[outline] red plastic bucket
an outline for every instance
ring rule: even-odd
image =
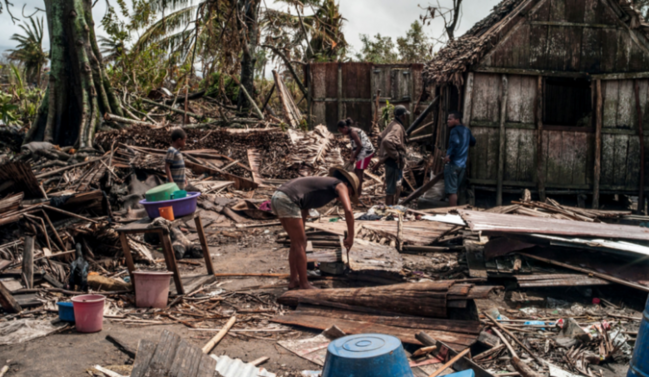
[[[134,271],[136,302],[136,306],[142,308],[166,308],[168,300],[170,280],[173,273],[168,271]]]
[[[84,295],[76,296],[72,298],[76,330],[82,333],[92,333],[101,331],[103,324],[103,315],[105,296],[90,294],[88,295]]]

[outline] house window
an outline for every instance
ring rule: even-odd
[[[566,126],[582,126],[587,127],[591,125],[592,104],[591,89],[591,83],[586,79],[560,78],[545,78],[543,101],[543,122],[545,125]]]

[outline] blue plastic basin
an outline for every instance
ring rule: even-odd
[[[59,312],[59,318],[64,321],[71,322],[75,322],[75,318],[74,314],[73,303],[71,302],[58,302],[57,304]]]
[[[343,337],[332,341],[328,347],[322,377],[414,377],[400,340],[392,336],[380,334],[360,334]]]

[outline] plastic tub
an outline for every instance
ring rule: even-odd
[[[74,310],[72,302],[57,302],[59,317],[62,321],[71,322],[75,322]]]
[[[400,340],[392,336],[380,334],[359,334],[344,337],[334,340],[329,344],[323,370],[322,377],[354,376],[359,377],[414,377]]]
[[[105,297],[106,296],[90,294],[88,295],[84,295],[76,296],[72,298],[74,312],[76,331],[83,333],[92,333],[101,331],[103,326],[103,313]]]
[[[168,200],[155,202],[150,202],[145,199],[138,202],[143,205],[147,212],[148,216],[152,219],[160,217],[159,208],[164,207],[172,206],[175,218],[179,218],[185,216],[193,214],[196,210],[197,206],[197,200],[201,193],[199,192],[189,192],[187,197],[179,199]]]
[[[156,187],[147,191],[145,194],[146,201],[153,202],[167,200],[171,199],[172,193],[180,189],[179,188],[176,183],[168,183]]]
[[[170,279],[173,273],[168,271],[135,271],[133,272],[135,283],[136,306],[140,308],[166,308],[168,301]]]

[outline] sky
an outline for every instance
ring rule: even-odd
[[[339,0],[341,13],[346,20],[343,31],[348,42],[352,47],[354,52],[360,51],[361,46],[360,35],[365,34],[373,36],[379,33],[383,36],[391,36],[395,42],[397,37],[405,36],[412,22],[418,20],[423,11],[419,6],[437,5],[437,1],[442,7],[451,5],[452,0],[344,0]],[[457,36],[461,35],[474,24],[486,16],[499,0],[464,0],[461,22],[456,33]],[[9,38],[14,34],[23,31],[18,27],[19,22],[13,23],[5,10],[0,16],[0,23],[4,25],[4,32],[0,34],[0,53],[14,47],[16,43]],[[31,15],[37,8],[44,9],[44,0],[13,0],[14,7],[11,9],[14,16],[22,19],[23,11],[25,16]],[[101,28],[100,21],[106,10],[106,0],[98,0],[93,10],[98,35],[106,35]],[[437,38],[443,34],[443,23],[438,18],[423,30],[429,35]],[[264,0],[269,8],[286,10],[287,5],[274,3],[274,0]],[[44,43],[45,49],[49,50],[49,38]],[[44,12],[39,12],[36,17],[44,17]],[[47,26],[45,31],[47,35]]]

